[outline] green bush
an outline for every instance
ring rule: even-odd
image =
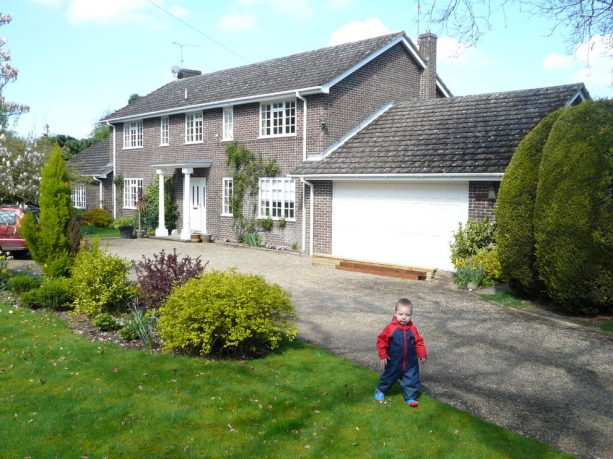
[[[41,188],[39,203],[40,208],[39,223],[36,222],[31,212],[27,212],[21,223],[20,231],[25,239],[33,259],[37,261],[48,277],[64,276],[68,274],[78,247],[78,225],[72,212],[71,195],[71,182],[66,166],[62,158],[62,149],[57,145],[53,150],[51,156],[42,169]],[[77,235],[72,234],[77,227]]]
[[[475,287],[479,287],[484,284],[485,276],[485,271],[483,267],[478,265],[471,261],[469,261],[462,266],[463,267],[458,268],[455,277],[455,281],[459,287],[463,288],[467,288],[468,284],[471,283],[475,285]]]
[[[479,220],[468,221],[464,227],[460,221],[458,229],[453,235],[454,240],[450,243],[452,263],[456,268],[466,261],[465,260],[476,254],[479,250],[483,249],[492,250],[495,246],[495,223],[486,218]]]
[[[75,299],[74,303],[76,312],[83,313],[91,317],[96,316],[102,312],[113,312],[119,310],[131,300],[136,294],[136,287],[127,283],[127,275],[130,265],[123,259],[108,254],[100,249],[96,241],[89,250],[85,250],[79,253],[72,268],[72,275],[75,291]]]
[[[125,216],[123,217],[119,217],[114,220],[111,225],[113,228],[118,229],[122,226],[135,226],[136,224],[136,220],[135,216]]]
[[[227,271],[213,271],[192,279],[174,291],[159,309],[160,316],[158,328],[165,350],[179,350],[204,354],[215,353],[224,351],[253,354],[277,348],[284,338],[293,340],[297,333],[294,323],[295,317],[294,308],[287,293],[277,284],[268,284],[261,276],[241,274],[233,270]]]
[[[243,237],[243,240],[245,244],[249,246],[258,247],[262,245],[264,241],[264,238],[262,234],[257,233],[253,232],[255,233],[245,233]]]
[[[498,250],[496,246],[493,250],[481,249],[474,255],[466,259],[458,260],[456,268],[459,270],[464,268],[469,265],[483,267],[484,275],[481,285],[493,285],[497,282],[501,282],[503,280],[502,275],[502,271],[499,259],[498,258]]]
[[[23,306],[35,309],[42,308],[56,310],[68,309],[72,307],[72,303],[74,299],[74,292],[71,280],[67,278],[58,278],[54,279],[46,280],[40,287],[29,291],[20,296],[20,302]]]
[[[159,180],[155,180],[145,189],[144,198],[147,204],[142,216],[143,224],[145,229],[150,232],[155,230],[158,225],[159,199]],[[164,202],[165,220],[166,228],[170,230],[177,228],[178,212],[178,207],[173,195],[173,179],[171,175],[164,178]]]
[[[123,327],[113,316],[107,313],[101,313],[97,315],[93,320],[93,324],[102,331],[106,331],[109,332],[118,330]]]
[[[119,330],[119,333],[122,338],[123,339],[127,341],[134,341],[138,339],[138,335],[134,329],[129,323]]]
[[[98,208],[93,208],[95,209],[90,209],[84,212],[82,219],[83,224],[94,225],[92,226],[105,228],[109,227],[113,220],[110,214],[107,210]]]
[[[272,219],[269,215],[268,217],[261,219],[257,220],[258,225],[263,229],[261,230],[267,231],[271,230],[273,226],[273,221]]]
[[[613,100],[603,100],[595,102],[588,101],[565,110],[554,125],[543,151],[535,208],[535,234],[537,269],[549,296],[571,313],[611,312],[613,308],[613,228],[611,221],[613,207]]]
[[[139,338],[142,341],[147,349],[152,349],[155,341],[155,335],[158,318],[152,314],[146,314],[140,309],[134,307],[131,315],[126,325],[120,332],[129,337],[135,336],[132,340]]]
[[[496,211],[498,254],[504,277],[512,289],[533,296],[543,290],[536,267],[534,232],[534,207],[543,148],[554,124],[560,116],[561,111],[556,111],[545,117],[519,144],[503,177],[499,191]]]
[[[35,276],[30,274],[24,274],[17,274],[10,278],[8,280],[6,283],[7,287],[10,291],[19,295],[26,292],[37,288],[41,286],[42,280],[39,276]]]

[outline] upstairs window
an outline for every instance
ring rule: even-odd
[[[135,121],[137,122],[124,123],[123,130],[124,136],[123,149],[135,148],[139,148],[143,147],[143,121]]]
[[[222,136],[222,140],[233,140],[233,107],[223,107],[223,117]]]
[[[71,199],[73,207],[80,209],[86,209],[86,186],[83,184],[74,187],[71,192]]]
[[[222,178],[222,215],[231,216],[233,215],[231,201],[233,193],[233,178]]]
[[[199,143],[203,142],[203,115],[202,111],[186,114],[185,139],[185,143]]]
[[[295,180],[287,178],[261,178],[259,182],[259,217],[264,218],[269,216],[274,219],[278,219],[282,218],[291,220],[295,219]]]
[[[295,135],[296,131],[296,105],[295,101],[284,101],[265,104],[260,104],[260,137]]]
[[[165,117],[161,117],[160,132],[160,144],[161,146],[165,146],[169,145],[169,117],[167,116],[163,116]]]
[[[143,180],[140,178],[124,178],[123,208],[135,209],[138,201],[143,192]]]

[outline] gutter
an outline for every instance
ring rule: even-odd
[[[117,176],[116,173],[116,127],[108,121],[106,121],[107,126],[113,129],[113,133],[112,140],[113,138],[112,156],[113,178],[112,188],[113,210],[113,218],[117,218],[117,208],[116,201],[117,203],[116,194],[117,194],[115,180]]]
[[[440,182],[447,181],[472,181],[492,180],[497,181],[502,180],[504,173],[421,173],[419,174],[320,174],[288,174],[289,177],[298,178],[302,180],[317,180],[354,181],[358,180],[373,181],[377,180],[400,181]]]
[[[303,101],[303,161],[306,161],[307,157],[307,141],[306,143],[307,135],[307,100],[300,95],[299,91],[295,92],[296,97]]]

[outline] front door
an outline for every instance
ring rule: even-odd
[[[190,209],[191,213],[190,218],[190,226],[192,231],[203,233],[206,233],[206,179],[202,177],[192,177],[190,181],[191,182],[190,203]]]

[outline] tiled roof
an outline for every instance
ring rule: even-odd
[[[314,87],[328,83],[372,54],[381,49],[399,37],[406,37],[403,32],[395,33],[355,42],[315,50],[257,63],[173,81],[132,103],[109,115],[105,119],[112,119],[135,116],[142,114],[228,100]],[[417,50],[407,37],[406,41],[418,55]]]
[[[111,162],[110,147],[110,140],[107,138],[85,149],[68,161],[69,166],[73,167],[83,175],[93,176],[94,175],[102,175],[106,173]]]
[[[292,175],[383,174],[482,173],[503,173],[515,149],[523,137],[548,113],[564,106],[581,90],[589,97],[582,83],[562,86],[429,100],[415,100],[397,103],[369,125],[320,161],[307,161],[293,170]]]

